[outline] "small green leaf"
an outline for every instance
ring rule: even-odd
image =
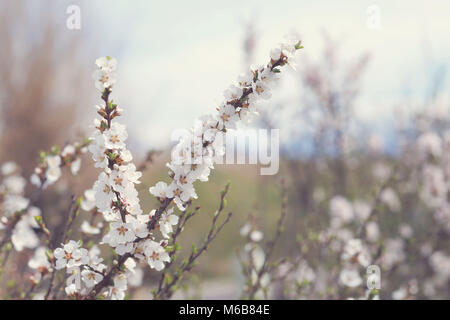
[[[40,151],[39,157],[39,161],[42,165],[43,163],[44,165],[45,161],[47,154],[45,151]]]
[[[45,253],[49,261],[50,260],[53,258],[53,254],[51,250],[47,250]]]
[[[52,147],[52,149],[51,153],[54,155],[58,155],[60,151],[59,146],[55,145]]]
[[[115,160],[117,158],[117,154],[111,153],[111,151],[108,155],[111,160]]]
[[[9,280],[7,283],[7,287],[10,289],[14,287],[16,283],[15,282],[14,280]]]
[[[168,284],[172,282],[173,279],[171,274],[167,273],[166,273],[164,281]]]
[[[298,50],[304,48],[301,44],[301,41],[300,41],[295,45],[295,49]]]

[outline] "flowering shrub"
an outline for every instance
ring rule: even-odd
[[[214,164],[224,153],[223,136],[227,130],[235,128],[238,121],[245,121],[257,113],[256,105],[259,99],[269,99],[282,67],[288,64],[294,66],[293,60],[295,51],[302,48],[298,40],[286,42],[271,52],[269,64],[248,70],[238,78],[238,82],[224,92],[225,100],[218,108],[216,114],[202,117],[196,121],[189,136],[182,137],[171,153],[171,159],[168,163],[170,182],[159,182],[148,191],[159,200],[159,207],[147,213],[143,212],[136,187],[143,174],[136,169],[131,152],[126,148],[127,131],[125,126],[116,120],[124,112],[111,98],[116,79],[117,60],[108,56],[95,60],[97,68],[93,74],[95,86],[100,92],[102,104],[95,107],[100,118],[94,119],[93,134],[81,144],[66,145],[61,151],[55,146],[50,153],[41,152],[39,163],[29,181],[37,188],[29,199],[24,197],[26,181],[19,173],[20,169],[12,161],[2,165],[1,204],[1,226],[3,235],[0,248],[12,244],[14,248],[8,247],[4,259],[4,264],[12,250],[21,252],[24,248],[35,249],[34,254],[27,264],[33,271],[28,288],[24,283],[19,297],[28,298],[60,299],[64,297],[76,299],[124,299],[130,286],[139,285],[140,264],[145,263],[151,269],[162,273],[158,286],[153,293],[155,299],[166,299],[172,296],[183,273],[190,271],[197,260],[231,218],[231,213],[219,224],[219,219],[225,207],[225,199],[229,186],[221,193],[219,207],[212,220],[211,228],[200,247],[193,245],[191,254],[180,266],[171,271],[165,270],[174,263],[180,250],[177,239],[190,218],[199,212],[199,208],[189,211],[193,200],[197,198],[194,181],[207,181]],[[51,230],[35,204],[41,192],[58,181],[65,166],[76,176],[81,167],[81,154],[89,150],[95,167],[101,170],[92,188],[84,192],[84,197],[77,198],[73,197],[61,230]],[[81,221],[81,239],[71,239],[72,230],[81,210],[91,213],[91,219]],[[113,257],[104,258],[100,249],[106,246],[114,251]]]
[[[270,61],[265,65],[252,67],[224,92],[224,101],[218,105],[215,112],[197,119],[187,134],[182,135],[170,152],[167,179],[147,185],[142,173],[153,155],[151,151],[145,165],[139,165],[127,146],[128,133],[120,118],[124,111],[113,98],[117,77],[117,60],[108,56],[95,60],[94,83],[100,98],[91,133],[81,143],[71,143],[40,154],[38,163],[30,179],[24,178],[21,168],[13,162],[3,163],[0,168],[0,219],[1,297],[20,299],[123,299],[139,297],[143,289],[154,299],[169,299],[189,296],[196,278],[189,276],[196,267],[206,273],[201,258],[217,237],[245,213],[240,207],[250,201],[250,188],[242,187],[241,202],[229,213],[230,183],[217,196],[217,208],[200,208],[202,182],[208,182],[213,169],[224,158],[226,133],[258,115],[260,101],[270,99],[285,65],[295,67],[294,53],[303,47],[298,40],[290,40],[270,52]],[[361,138],[348,131],[360,72],[368,59],[364,57],[341,79],[327,63],[316,67],[308,65],[299,70],[301,83],[307,88],[306,110],[301,110],[301,116],[312,120],[314,145],[311,157],[305,160],[284,154],[280,168],[283,175],[280,188],[257,204],[245,223],[231,233],[234,243],[240,243],[236,258],[240,265],[239,288],[232,288],[243,299],[385,299],[448,298],[450,278],[450,255],[448,237],[450,233],[449,179],[450,117],[434,109],[416,115],[410,125],[399,128],[400,143],[395,156],[380,153],[381,142],[374,136],[360,147],[353,143]],[[64,171],[76,176],[93,162],[96,178],[94,183],[71,197],[69,205],[56,217],[46,211],[57,202],[45,203],[44,191],[59,190],[67,200]],[[187,249],[183,247],[189,230],[197,230],[196,216],[209,224],[206,232]],[[273,198],[281,208],[275,216],[268,205]],[[256,183],[261,190],[269,188],[266,178],[259,177]],[[273,126],[276,118],[270,109],[262,112]],[[220,261],[208,264],[208,271],[222,267]],[[338,79],[338,87],[326,84],[329,78]],[[150,210],[145,207],[148,199],[157,205]],[[92,160],[81,160],[87,153]],[[145,195],[137,193],[143,187]],[[237,240],[238,229],[242,239]]]

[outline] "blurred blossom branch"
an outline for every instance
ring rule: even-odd
[[[264,298],[267,298],[267,292],[270,285],[277,280],[273,274],[276,268],[287,259],[283,258],[275,263],[269,262],[273,254],[275,247],[281,236],[284,230],[284,225],[286,218],[288,202],[286,185],[284,179],[281,182],[281,197],[282,201],[281,206],[281,211],[276,226],[275,234],[272,240],[268,241],[265,246],[257,244],[263,237],[262,232],[257,229],[253,216],[249,216],[250,220],[241,230],[241,234],[246,237],[249,242],[245,249],[246,257],[242,256],[241,252],[238,249],[238,256],[246,281],[246,285],[244,297],[253,300],[262,293]]]

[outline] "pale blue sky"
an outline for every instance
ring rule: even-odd
[[[168,143],[172,130],[181,127],[189,127],[195,118],[205,113],[210,113],[222,99],[222,93],[244,68],[242,47],[245,22],[253,18],[259,33],[258,48],[254,63],[264,63],[271,48],[275,45],[290,31],[300,32],[306,49],[299,56],[298,64],[302,63],[302,54],[313,60],[320,54],[322,47],[321,30],[325,29],[335,38],[342,39],[342,57],[349,60],[364,52],[370,52],[372,59],[364,79],[364,89],[358,114],[362,119],[378,121],[392,115],[392,106],[407,97],[410,101],[422,102],[429,78],[437,67],[450,65],[450,24],[448,20],[450,11],[450,0],[385,0],[375,1],[357,0],[335,1],[329,0],[303,1],[198,1],[93,0],[82,4],[82,11],[88,18],[83,26],[84,31],[95,29],[102,32],[106,46],[99,48],[96,54],[117,56],[119,60],[119,80],[116,91],[119,101],[127,110],[126,120],[137,144],[144,148],[161,147]],[[378,5],[381,10],[381,30],[371,30],[366,27],[366,9],[373,4]],[[293,86],[294,74],[286,74],[285,85],[273,99],[296,97]]]

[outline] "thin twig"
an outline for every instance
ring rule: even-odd
[[[261,280],[264,274],[272,271],[269,265],[269,261],[273,253],[276,244],[280,238],[283,230],[283,226],[287,212],[287,192],[285,184],[284,179],[281,181],[282,191],[282,200],[281,211],[280,216],[277,223],[277,228],[273,240],[268,242],[265,252],[266,252],[264,259],[263,265],[257,273],[256,280],[254,284],[249,288],[249,294],[248,292],[249,299],[254,299],[256,292],[260,289],[261,285]],[[251,271],[249,273],[251,276]]]
[[[194,267],[194,263],[203,252],[207,250],[210,244],[216,237],[223,228],[231,219],[232,213],[229,213],[223,222],[217,227],[216,225],[219,217],[225,207],[225,196],[227,195],[229,188],[229,184],[227,184],[222,192],[218,209],[214,215],[211,224],[208,234],[199,250],[193,248],[188,259],[186,259],[172,277],[170,281],[164,285],[164,281],[167,276],[165,271],[161,277],[158,286],[158,288],[154,295],[154,299],[168,299],[173,293],[171,289],[180,281],[183,274],[189,271]],[[174,246],[176,238],[188,220],[198,211],[198,206],[193,213],[185,217],[185,219],[178,226],[173,239]],[[171,257],[175,254],[175,247],[174,250]]]

